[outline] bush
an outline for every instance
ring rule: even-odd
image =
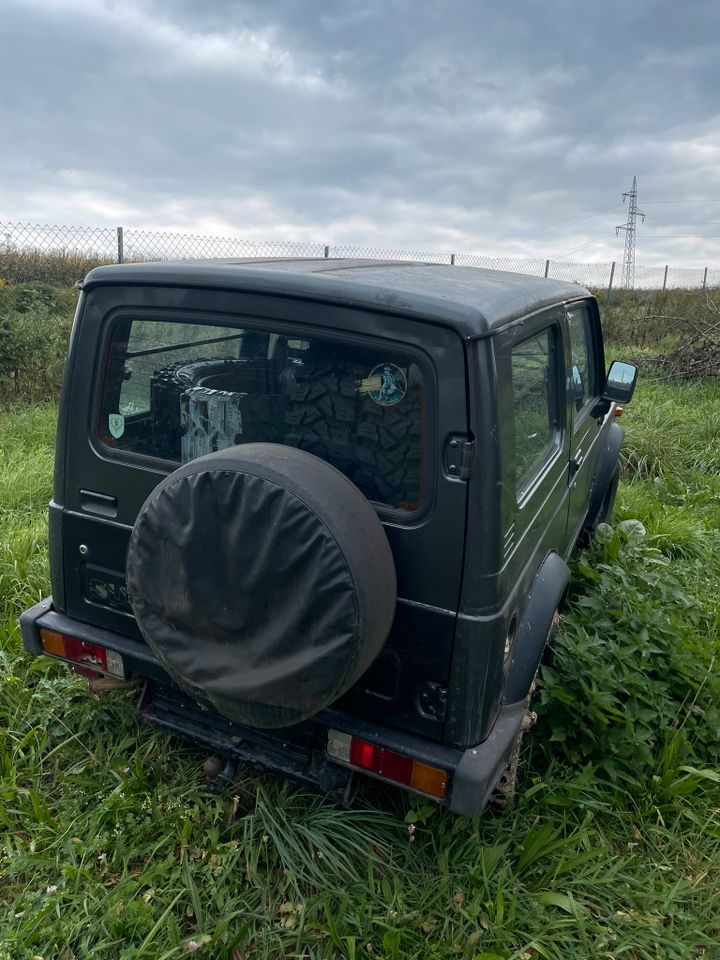
[[[552,754],[563,754],[572,764],[589,763],[611,775],[635,781],[655,767],[663,749],[680,734],[689,754],[701,763],[714,764],[720,761],[720,678],[714,670],[713,634],[717,631],[713,616],[683,591],[676,578],[671,560],[650,543],[641,522],[627,519],[614,528],[600,524],[596,545],[579,559],[575,566],[572,595],[564,619],[564,627],[557,639],[554,665],[543,668],[541,680],[541,720]]]
[[[115,262],[111,259],[85,256],[79,253],[57,251],[47,252],[40,250],[24,249],[20,250],[6,249],[0,251],[0,283],[24,284],[30,282],[40,282],[70,286],[82,279],[91,269],[101,264]]]
[[[603,329],[606,340],[642,348],[671,350],[677,343],[680,337],[686,334],[694,319],[703,311],[708,295],[712,298],[717,296],[716,290],[709,293],[700,289],[690,290],[623,290],[613,291],[608,305],[606,291],[597,290],[593,291],[599,302]]]
[[[40,283],[19,285],[4,285],[0,287],[0,396],[9,397],[19,396],[36,399],[56,397],[59,392],[70,330],[78,293],[72,288],[59,288]]]

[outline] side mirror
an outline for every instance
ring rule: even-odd
[[[621,361],[614,361],[610,367],[602,395],[604,399],[625,404],[631,400],[635,389],[638,373],[637,366]]]

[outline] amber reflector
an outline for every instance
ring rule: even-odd
[[[41,629],[41,634],[42,646],[46,653],[60,657],[65,657],[65,639],[63,635],[46,629]]]
[[[441,799],[445,797],[447,789],[447,772],[441,769],[422,763],[418,761],[414,761],[410,784],[411,788],[418,791]]]

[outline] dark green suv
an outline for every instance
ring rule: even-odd
[[[50,528],[52,595],[20,618],[26,650],[61,659],[96,678],[144,682],[140,713],[143,720],[203,746],[227,763],[218,780],[228,781],[238,760],[347,797],[359,772],[435,798],[461,814],[478,815],[509,764],[523,727],[532,683],[569,577],[566,561],[578,541],[612,512],[623,432],[615,418],[635,387],[636,368],[616,362],[607,376],[597,302],[577,285],[507,273],[418,263],[333,260],[252,260],[110,266],[92,270],[82,285],[61,399]]]

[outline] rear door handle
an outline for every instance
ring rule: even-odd
[[[98,492],[82,489],[80,491],[80,503],[81,509],[85,512],[108,518],[115,518],[117,515],[118,502],[116,497]]]
[[[571,476],[575,475],[579,470],[585,458],[585,454],[582,450],[578,450],[575,454],[570,461],[570,470]]]

